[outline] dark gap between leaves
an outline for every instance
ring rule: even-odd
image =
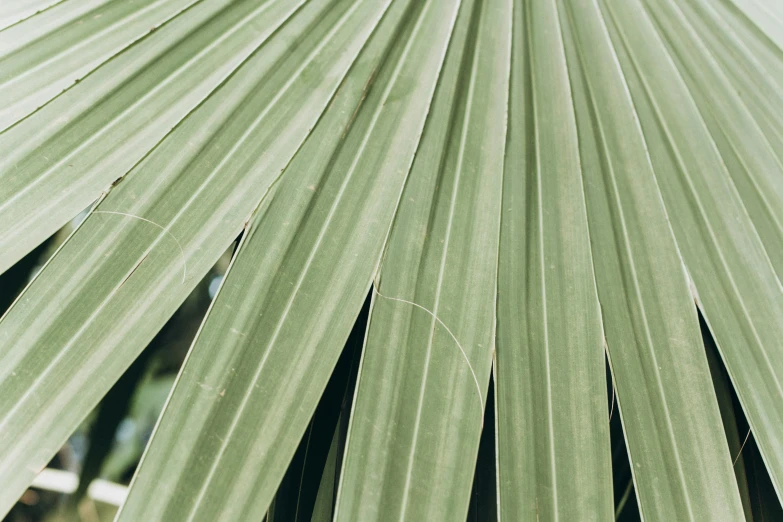
[[[482,430],[476,464],[467,520],[469,522],[495,522],[497,518],[497,482],[495,432],[495,393],[494,376],[491,376],[488,391]]]
[[[346,437],[365,334],[369,314],[371,292],[367,297],[308,426],[291,461],[267,514],[266,522],[305,522],[311,520],[317,501],[319,509],[324,508],[333,512]],[[330,450],[337,451],[333,459],[329,462]]]
[[[723,363],[716,343],[700,310],[698,312],[702,336],[729,449],[746,518],[749,521],[774,521],[783,520],[783,510],[752,433],[726,368]]]
[[[615,509],[615,517],[617,521],[628,522],[641,521],[639,509],[632,477],[632,471],[624,436],[622,424],[608,359],[606,359],[606,368],[607,389],[610,430],[610,440],[612,452],[613,489]]]

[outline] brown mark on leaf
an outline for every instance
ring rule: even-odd
[[[121,288],[125,283],[135,272],[146,258],[148,257],[149,253],[147,253],[142,258],[133,268],[130,272],[123,280],[120,284],[118,288]]]
[[[356,118],[360,109],[362,106],[366,98],[371,86],[375,79],[378,69],[377,64],[372,71],[368,79],[363,88],[362,95],[354,111],[341,136],[341,140],[344,139],[350,129]]]

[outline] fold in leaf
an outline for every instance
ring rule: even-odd
[[[644,39],[629,40],[619,58],[641,125],[656,177],[682,258],[692,281],[694,296],[706,319],[758,442],[773,481],[779,491],[783,488],[783,439],[778,434],[783,424],[783,352],[780,348],[783,337],[783,287],[712,136],[704,116],[675,63],[676,54],[663,43],[673,37],[689,46],[696,45],[690,32],[661,31],[661,16],[678,17],[674,4],[668,0],[605,0],[605,4],[617,27],[653,27],[658,34]]]
[[[75,428],[134,359],[236,237],[254,209],[305,140],[385,10],[388,4],[320,0],[309,3],[254,55],[214,94],[185,120],[98,205],[0,321],[0,450],[0,476],[9,477],[0,491],[0,510],[9,507]]]
[[[651,520],[740,520],[743,515],[697,321],[696,309],[689,291],[687,277],[670,228],[632,100],[619,63],[631,58],[624,46],[634,44],[634,56],[652,70],[655,58],[664,56],[661,49],[650,45],[652,26],[642,18],[634,20],[634,32],[628,31],[629,23],[618,26],[595,4],[586,3],[564,6],[568,21],[567,48],[580,142],[581,162],[595,272],[618,408],[621,415],[637,500],[642,517]],[[630,15],[637,6],[622,4],[617,10]]]
[[[574,111],[562,33],[562,17],[555,2],[548,0],[516,2],[508,140],[504,179],[498,289],[497,363],[496,368],[500,520],[608,520],[613,512],[610,448],[602,325],[593,272]]]
[[[508,94],[511,1],[462,1],[459,17],[423,136],[390,233],[374,294],[335,513],[336,521],[371,520],[415,520],[442,521],[466,519],[494,345],[496,279],[506,102]]]
[[[39,110],[0,134],[0,273],[6,269],[97,199],[141,160],[192,111],[201,104],[246,61],[254,62],[274,54],[277,60],[296,60],[299,55],[285,48],[296,45],[297,33],[289,28],[298,24],[291,19],[304,1],[290,2],[279,0],[202,0],[120,53]],[[286,25],[285,35],[274,34]]]
[[[313,413],[369,287],[420,136],[456,14],[455,6],[434,0],[424,3],[413,1],[393,3],[306,143],[286,170],[268,204],[252,222],[188,358],[139,471],[119,520],[258,520],[265,513]]]
[[[72,0],[62,2],[41,14],[0,32],[0,129],[5,129],[42,105],[93,70],[102,62],[192,4],[193,0]]]

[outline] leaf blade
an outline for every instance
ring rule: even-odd
[[[633,476],[636,496],[642,518],[688,520],[737,520],[743,516],[696,317],[696,313],[681,260],[647,152],[646,144],[620,64],[626,65],[625,45],[633,40],[635,53],[644,56],[646,69],[654,70],[650,63],[663,56],[650,36],[651,27],[643,18],[629,16],[634,6],[621,6],[626,16],[620,26],[597,4],[569,5],[570,45],[569,65],[571,70],[591,242],[609,358]]]
[[[780,488],[782,474],[783,440],[774,427],[783,423],[783,353],[778,348],[783,337],[783,288],[761,240],[694,98],[672,56],[673,52],[666,43],[666,52],[659,52],[657,60],[647,61],[645,70],[626,61],[622,65],[641,124],[656,177],[679,249],[692,283],[692,293],[713,334],[754,432],[759,434],[759,445],[767,463],[774,483]],[[692,32],[684,31],[665,35],[656,19],[662,15],[676,16],[677,12],[670,2],[655,2],[636,12],[634,16],[648,16],[661,34],[654,40],[655,48],[661,49],[668,38],[688,43],[695,50],[699,49]],[[605,1],[611,12],[620,13],[620,3]],[[637,53],[651,47],[636,45]]]
[[[265,50],[264,45],[296,13],[303,2],[288,3],[277,0],[254,0],[236,5],[229,0],[205,0],[175,17],[107,62],[39,110],[0,134],[0,272],[4,271],[22,256],[99,198],[141,161],[175,128],[236,71],[240,65]],[[267,47],[279,46],[279,38]]]
[[[337,500],[335,520],[458,520],[466,517],[479,442],[494,340],[496,270],[500,195],[508,81],[511,2],[463,2],[428,121],[386,247],[375,290]]]
[[[0,322],[0,338],[5,346],[0,373],[0,441],[3,484],[0,495],[0,507],[9,508],[26,485],[175,310],[242,229],[251,212],[299,148],[382,15],[386,4],[312,2],[286,30],[280,33],[265,53],[258,54],[150,155],[124,182],[116,186],[52,259]],[[299,41],[290,62],[278,65],[290,48],[290,40]],[[313,74],[321,75],[317,88],[311,87]],[[285,93],[291,98],[280,103]]]
[[[578,143],[562,35],[562,18],[554,1],[516,2],[514,56],[507,154],[505,167],[498,289],[497,412],[500,518],[509,520],[546,519],[610,519],[613,513],[610,448],[601,318],[592,265],[585,203],[579,166]]]
[[[374,271],[421,132],[448,37],[453,6],[430,1],[425,25],[420,2],[395,2],[313,134],[282,177],[266,210],[252,221],[243,244],[197,340],[139,472],[120,520],[205,517],[220,520],[258,517],[266,510],[317,402],[361,304]],[[215,406],[215,394],[224,390],[220,405]],[[201,383],[215,391],[203,394]],[[220,344],[219,358],[210,348]],[[153,490],[157,501],[147,501]]]

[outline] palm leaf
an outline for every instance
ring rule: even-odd
[[[137,164],[158,143],[242,64],[252,56],[269,68],[286,53],[293,37],[263,46],[269,37],[297,11],[297,5],[278,1],[233,3],[228,0],[206,0],[195,5],[111,59],[42,108],[5,131],[0,146],[3,172],[7,174],[0,191],[0,270],[4,270],[83,209],[90,205]],[[296,34],[296,23],[287,32]]]
[[[2,447],[7,449],[0,474],[14,474],[14,487],[8,486],[0,495],[14,501],[28,481],[47,463],[54,451],[130,363],[242,229],[252,211],[282,171],[329,100],[362,44],[355,31],[371,32],[384,6],[315,3],[279,35],[281,41],[256,55],[172,133],[103,199],[0,322],[0,338],[10,349],[2,353]],[[299,100],[295,105],[283,101],[283,94]],[[279,67],[280,59],[290,52],[292,58]],[[52,418],[59,418],[56,430],[49,427]],[[21,461],[24,473],[5,471],[18,468]],[[81,306],[66,306],[75,299]],[[89,378],[98,370],[102,378]],[[262,149],[276,152],[258,155]],[[300,44],[289,48],[291,40]]]
[[[783,441],[768,430],[783,423],[783,403],[779,399],[783,391],[783,351],[779,348],[783,335],[783,289],[758,232],[719,152],[697,105],[659,36],[645,41],[645,45],[630,46],[624,65],[656,174],[683,260],[693,282],[693,292],[715,337],[720,351],[752,426],[758,434],[760,449],[767,455],[769,470],[774,482],[783,485]],[[656,60],[645,70],[632,60],[630,48],[651,55]],[[775,164],[768,164],[758,175],[772,178]],[[671,3],[661,1],[660,12],[675,13]],[[611,4],[614,11],[620,13],[620,2]],[[635,17],[645,17],[645,10],[636,10]],[[754,127],[739,127],[751,133]]]
[[[783,496],[783,143],[783,8],[772,0],[300,0],[10,0],[0,5],[0,262],[0,271],[16,277],[35,259],[29,254],[85,208],[87,216],[0,319],[0,510],[5,513],[239,235],[230,267],[200,327],[119,514],[119,520],[462,520],[601,520],[625,517],[635,502],[644,520],[751,520],[777,516]],[[354,383],[343,363],[361,342],[361,363]],[[622,425],[608,422],[615,397]],[[607,394],[605,360],[609,361],[612,397]]]
[[[171,2],[152,0],[129,2],[92,0],[84,2],[62,2],[36,17],[30,18],[0,32],[0,64],[3,74],[0,90],[0,128],[4,128],[25,116],[58,94],[72,83],[77,82],[101,63],[150,31],[158,24],[174,16],[187,7],[191,0],[179,0]]]
[[[517,5],[507,152],[504,179],[503,224],[498,289],[498,336],[497,371],[498,459],[508,465],[499,467],[500,519],[525,520],[533,517],[602,520],[611,517],[612,503],[609,433],[601,317],[592,264],[576,130],[559,8],[553,1]],[[520,442],[518,433],[527,432]]]
[[[335,520],[363,520],[384,517],[406,520],[459,520],[467,511],[494,346],[494,313],[506,103],[508,88],[511,4],[507,2],[463,3],[427,123],[386,246],[376,283],[335,514]]]
[[[262,218],[250,227],[193,348],[160,425],[120,519],[192,519],[203,516],[219,519],[257,519],[264,513],[308,423],[362,303],[385,238],[374,229],[387,229],[421,130],[450,30],[453,8],[399,2],[394,4],[341,86],[340,92],[288,169],[299,174],[282,178]],[[192,456],[173,466],[156,456],[173,452]],[[438,32],[424,33],[416,28],[433,19],[442,21]],[[431,70],[429,80],[414,83],[408,74]],[[217,359],[212,348],[217,341],[230,347]],[[396,65],[374,76],[382,58]],[[297,416],[280,415],[279,410],[295,408]],[[261,409],[258,397],[268,397]],[[417,42],[419,53],[409,52]],[[414,61],[421,67],[404,67]],[[157,501],[148,502],[153,491]]]

